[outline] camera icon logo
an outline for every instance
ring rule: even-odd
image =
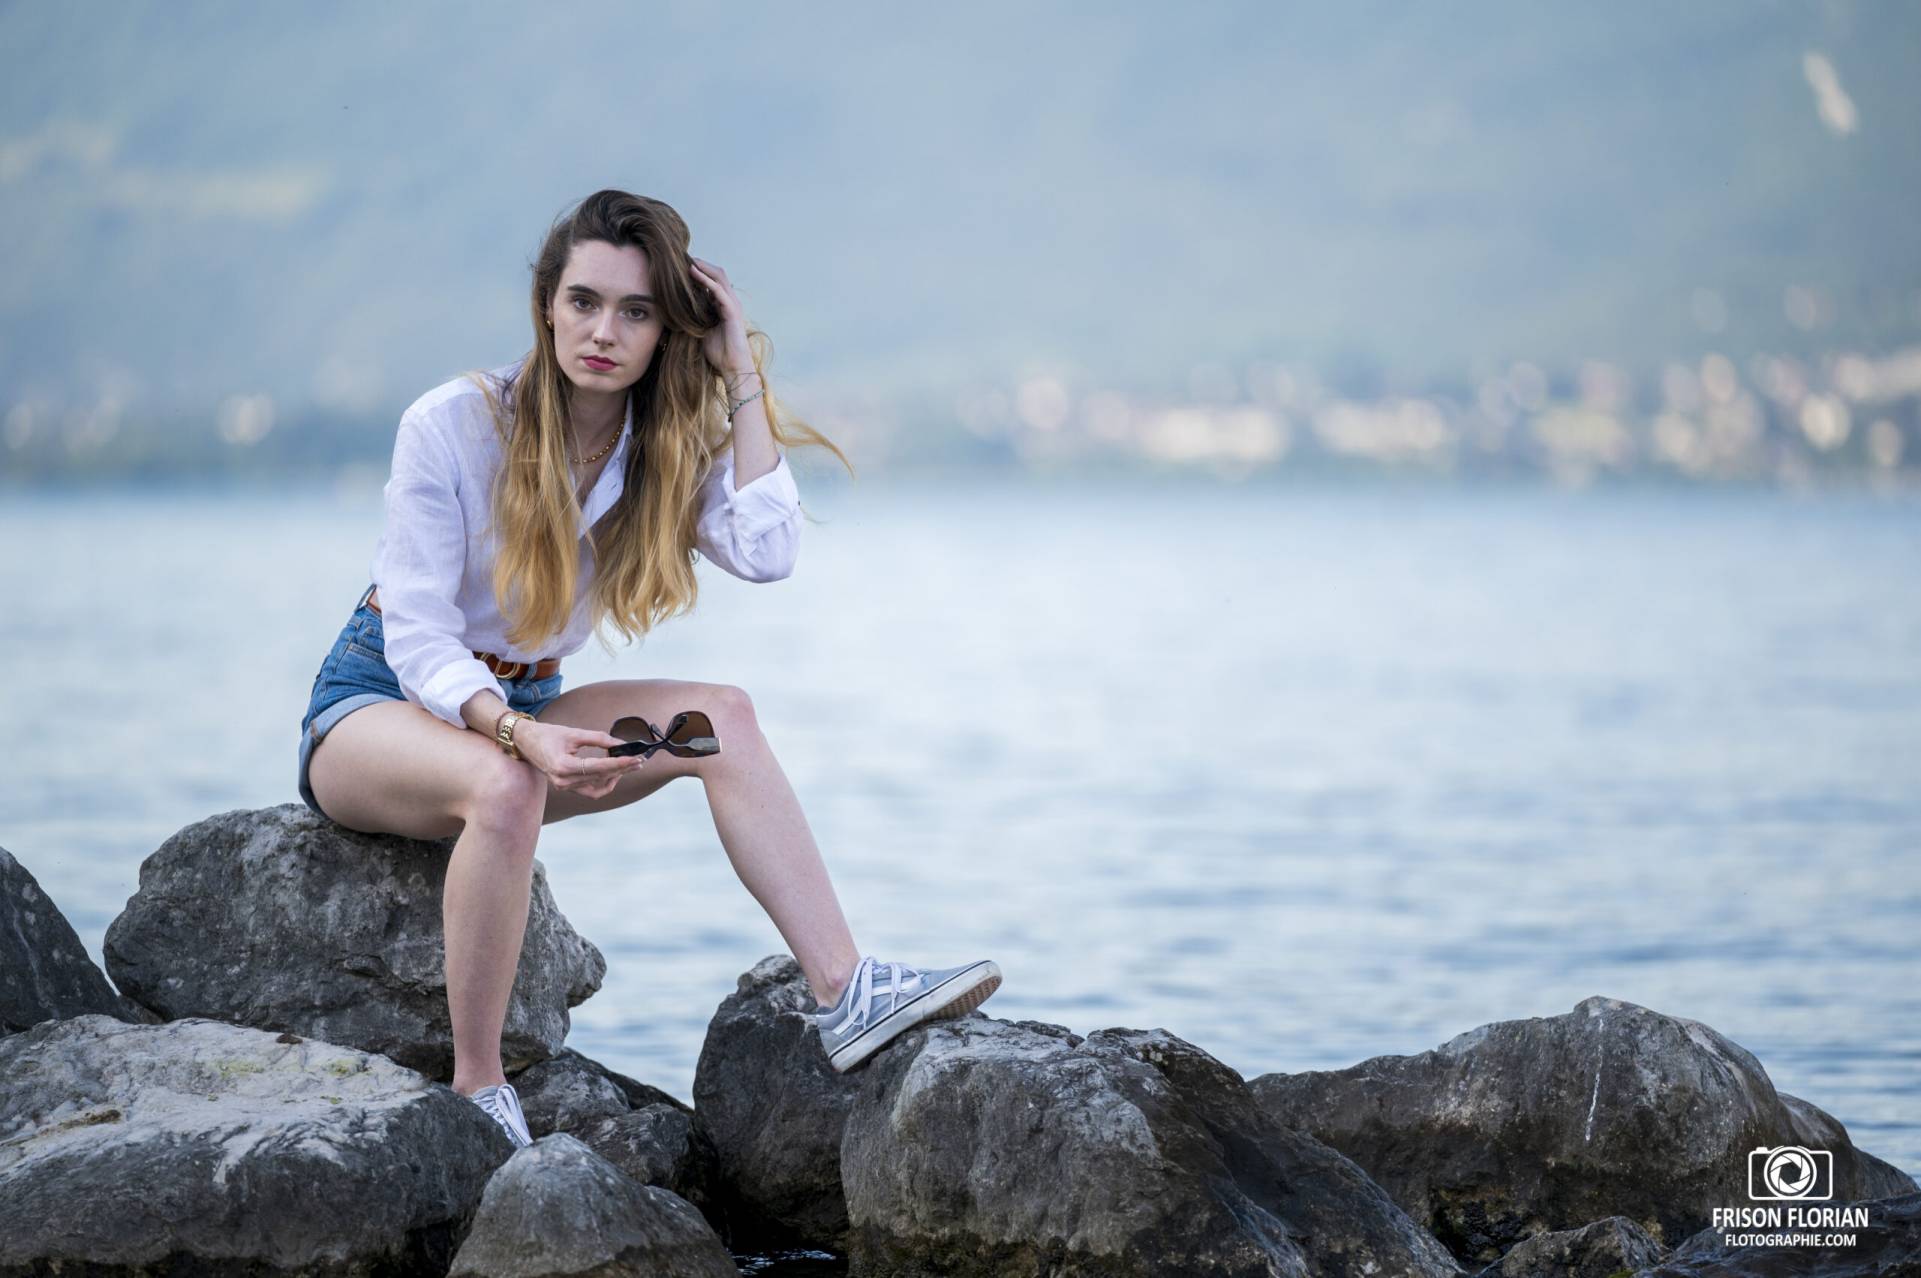
[[[1830,1151],[1809,1149],[1797,1146],[1755,1147],[1748,1156],[1748,1193],[1751,1200],[1828,1200],[1833,1196],[1832,1155]]]

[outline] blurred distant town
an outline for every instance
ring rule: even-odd
[[[912,401],[888,400],[775,381],[786,409],[828,433],[866,476],[931,469],[1183,473],[1234,481],[1284,475],[1352,478],[1388,474],[1440,480],[1506,480],[1570,486],[1651,480],[1716,485],[1921,488],[1921,344],[1882,355],[1840,350],[1816,356],[1710,354],[1637,376],[1598,358],[1559,368],[1519,361],[1484,377],[1405,384],[1364,366],[1334,372],[1277,362],[1195,367],[1182,391],[1150,393],[1089,384],[1069,374],[1034,374]],[[129,397],[108,394],[84,407],[15,402],[0,425],[0,482],[9,489],[80,484],[300,478],[374,485],[384,481],[396,418],[374,412],[283,414],[267,395],[230,396],[203,420],[153,420]],[[1817,299],[1789,292],[1788,306],[1813,324]],[[1712,316],[1712,296],[1696,301]]]
[[[1230,480],[1293,470],[1308,474],[1416,473],[1437,477],[1534,479],[1572,488],[1610,479],[1665,478],[1686,482],[1797,486],[1863,482],[1883,486],[1921,485],[1921,344],[1880,357],[1845,352],[1813,359],[1761,354],[1739,361],[1717,352],[1640,377],[1600,359],[1556,369],[1521,361],[1477,380],[1436,379],[1404,387],[1363,368],[1338,376],[1278,363],[1196,368],[1184,395],[1146,397],[1044,375],[1003,387],[983,386],[959,396],[941,422],[944,446],[959,454],[1031,469],[1116,463],[1138,468],[1202,471]],[[928,446],[909,421],[871,414],[834,422],[868,454],[908,459]]]

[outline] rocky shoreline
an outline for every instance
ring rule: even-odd
[[[1558,1015],[1482,1025],[1419,1055],[1375,1057],[1346,1069],[1244,1078],[1203,1050],[1160,1029],[1093,1030],[972,1015],[908,1032],[849,1075],[831,1071],[803,1015],[813,1001],[791,957],[763,958],[715,1010],[698,1063],[691,1106],[564,1047],[570,1010],[598,990],[606,964],[556,909],[540,866],[502,1046],[536,1143],[518,1151],[480,1110],[453,1092],[440,937],[440,879],[452,844],[358,835],[294,805],[220,814],[183,829],[143,862],[138,890],[107,932],[103,974],[25,868],[0,848],[0,1275],[730,1275],[746,1255],[788,1249],[833,1253],[856,1275],[1592,1276],[1921,1274],[1921,1193],[1908,1175],[1854,1146],[1839,1121],[1772,1086],[1759,1060],[1706,1025],[1597,995]],[[1859,1208],[1851,1242],[1777,1244],[1713,1224],[1719,1211],[1748,1208],[1750,1152],[1785,1145],[1822,1153],[1823,1206]]]

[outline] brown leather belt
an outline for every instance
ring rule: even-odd
[[[561,659],[557,657],[542,659],[535,663],[507,661],[495,654],[474,650],[473,655],[483,661],[498,678],[509,681],[529,677],[537,680],[549,678],[560,670]],[[369,590],[364,604],[377,614],[381,614],[376,591]]]

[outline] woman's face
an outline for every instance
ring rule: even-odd
[[[617,246],[599,240],[575,243],[548,309],[559,364],[574,385],[585,391],[601,394],[624,391],[643,376],[665,331],[650,293],[648,260],[644,251],[632,245]]]

